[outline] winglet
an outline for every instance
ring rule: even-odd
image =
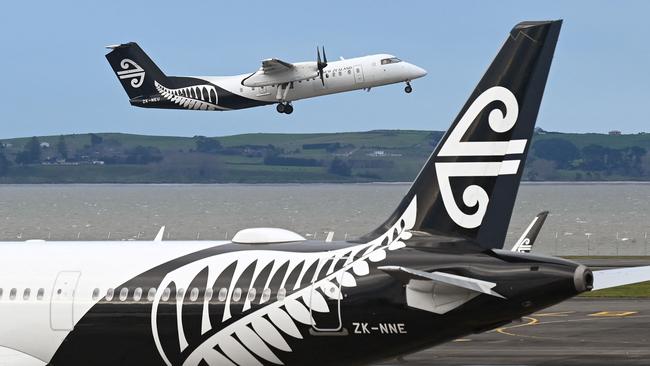
[[[549,213],[548,211],[543,211],[537,215],[522,234],[515,244],[511,250],[513,252],[526,253],[530,253],[537,237]]]
[[[156,236],[153,241],[156,242],[162,242],[165,230],[165,226],[162,226]]]

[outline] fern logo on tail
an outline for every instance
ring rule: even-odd
[[[460,141],[468,131],[474,121],[485,108],[493,102],[501,102],[505,107],[505,116],[503,111],[497,108],[490,111],[488,118],[490,128],[496,133],[505,133],[513,129],[517,121],[519,110],[517,99],[511,91],[501,86],[495,86],[485,91],[472,103],[453,130],[438,153],[439,157],[502,157],[512,154],[523,154],[528,140],[524,139],[504,141]],[[451,219],[458,225],[467,229],[473,229],[480,226],[486,212],[490,197],[483,187],[473,184],[465,188],[462,195],[464,205],[475,210],[471,215],[462,211],[456,203],[449,178],[456,177],[492,177],[517,174],[521,160],[516,159],[491,162],[435,162],[437,179],[445,208]]]
[[[130,79],[130,83],[133,88],[139,88],[143,84],[145,76],[145,71],[136,63],[130,59],[126,58],[120,62],[120,67],[124,70],[116,72],[120,80]]]

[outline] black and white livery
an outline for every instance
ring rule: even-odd
[[[594,272],[577,262],[502,249],[562,21],[522,22],[513,28],[503,47],[393,214],[377,229],[354,241],[309,241],[298,234],[282,229],[261,228],[241,230],[229,241],[161,242],[162,233],[152,242],[52,242],[36,241],[0,244],[0,330],[0,345],[29,359],[32,365],[69,366],[364,365],[447,342],[469,334],[487,331],[590,290],[650,280],[650,266]]]
[[[105,55],[129,97],[131,105],[139,107],[220,111],[241,109],[278,103],[276,107],[278,112],[289,114],[293,112],[292,101],[361,89],[369,90],[374,87],[403,82],[406,82],[405,93],[412,93],[411,81],[426,75],[426,70],[388,54],[379,54],[328,62],[324,51],[317,50],[317,61],[290,63],[275,58],[263,60],[260,69],[254,73],[232,76],[200,77],[177,77],[165,75],[136,43],[130,43],[108,46],[112,51]]]

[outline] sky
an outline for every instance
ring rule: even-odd
[[[615,129],[628,133],[650,131],[650,21],[650,1],[413,1],[338,1],[318,2],[296,1],[109,1],[21,1],[4,2],[0,20],[0,138],[94,132],[115,132],[160,135],[192,136],[197,135],[216,136],[262,132],[283,132],[296,133],[362,131],[380,129],[446,130],[500,47],[513,25],[524,20],[565,19],[537,124],[547,130],[570,132],[605,132]],[[370,92],[356,91],[295,102],[293,115],[278,114],[273,106],[226,112],[142,109],[129,106],[127,97],[105,59],[105,45],[136,41],[167,75],[233,75],[256,71],[262,59],[276,57],[290,62],[315,60],[315,46],[325,45],[329,59],[388,52],[428,70],[428,76],[413,82],[414,93],[406,95],[401,84],[375,88]]]

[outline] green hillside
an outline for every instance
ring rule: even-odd
[[[0,183],[175,183],[342,182],[399,181],[412,180],[443,134],[439,131],[379,130],[364,132],[301,134],[245,134],[210,138],[201,136],[190,137],[152,136],[112,133],[83,134],[5,139],[0,142]],[[528,180],[650,180],[650,135],[643,134],[625,135],[548,133],[541,131],[534,136],[524,177]]]

